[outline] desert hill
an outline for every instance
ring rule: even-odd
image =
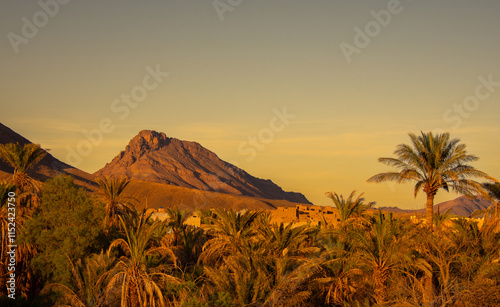
[[[458,198],[435,205],[434,209],[436,213],[439,207],[440,213],[443,213],[450,209],[450,213],[458,216],[462,216],[467,217],[475,211],[485,209],[494,204],[486,199],[482,197],[478,197],[474,199],[467,198],[466,196],[460,196]],[[422,210],[418,210],[419,213],[425,213],[425,209],[420,209]]]
[[[192,188],[188,188],[170,184],[164,182],[162,183],[133,179],[124,192],[138,200],[135,204],[138,207],[148,206],[149,208],[170,207],[179,207],[185,209],[206,208],[212,208],[217,207],[237,210],[246,209],[274,209],[278,207],[294,206],[298,204],[286,200],[272,199],[230,194],[213,191],[208,191]],[[28,170],[29,175],[38,180],[43,181],[61,174],[68,174],[75,178],[75,184],[86,188],[92,191],[97,191],[97,185],[94,180],[95,176],[62,162],[48,153],[33,169]],[[23,144],[31,143],[30,141],[6,126],[0,123],[0,144],[16,142]],[[0,180],[6,179],[12,176],[13,169],[4,162],[0,160]],[[298,193],[291,193],[288,195],[302,195]],[[108,173],[108,175],[119,176],[118,174]],[[264,182],[269,182],[273,185],[271,181],[264,180]],[[276,186],[278,191],[283,190]],[[148,146],[142,149],[147,150]]]
[[[75,178],[75,184],[91,190],[95,188],[95,184],[92,175],[88,173],[62,162],[54,157],[48,152],[45,157],[33,168],[28,170],[28,174],[32,177],[40,181],[44,181],[50,178],[52,178],[60,174],[68,174]],[[31,142],[6,126],[0,123],[0,144],[15,143],[24,144],[31,143]],[[0,180],[10,177],[13,172],[13,168],[0,159]]]
[[[297,203],[281,200],[268,199],[222,193],[217,192],[186,188],[173,185],[135,180],[131,180],[130,184],[127,186],[126,191],[129,195],[133,195],[137,200],[141,200],[140,203],[136,203],[136,207],[141,208],[145,207],[152,208],[165,208],[176,207],[189,210],[200,209],[205,209],[217,207],[222,208],[229,208],[235,210],[249,209],[254,210],[273,210],[279,207],[295,207]]]
[[[214,153],[206,149],[196,142],[184,141],[168,137],[163,133],[147,130],[143,130],[129,142],[124,151],[120,152],[113,160],[93,175],[100,176],[120,176],[138,180],[165,184],[204,191],[218,192],[227,194],[293,202],[305,204],[311,204],[301,193],[286,192],[270,180],[266,180],[254,177],[243,170],[222,160]]]
[[[459,216],[468,217],[476,210],[483,210],[494,204],[486,199],[480,196],[474,199],[471,199],[465,196],[459,196],[461,197],[434,205],[434,212],[445,213],[450,208],[450,214]],[[425,209],[413,210],[406,210],[395,207],[381,207],[380,209],[384,211],[389,211],[397,213],[408,213],[425,214]]]

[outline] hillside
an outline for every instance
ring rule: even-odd
[[[96,185],[93,180],[93,176],[88,173],[62,162],[54,157],[48,152],[45,157],[33,168],[28,171],[28,174],[32,177],[40,181],[44,181],[50,178],[52,178],[60,174],[68,174],[75,178],[75,184],[76,184],[90,190],[95,189]],[[6,126],[0,123],[0,144],[13,143],[26,144],[32,142]],[[0,159],[0,180],[10,177],[14,169]]]
[[[276,200],[237,195],[192,189],[173,185],[136,180],[132,180],[125,190],[126,195],[132,195],[140,202],[135,202],[137,208],[141,208],[145,207],[157,209],[161,207],[166,208],[176,207],[189,210],[213,208],[216,207],[237,210],[247,209],[256,210],[272,210],[278,207],[294,207],[298,204],[284,200]]]
[[[163,133],[147,130],[143,130],[129,142],[124,151],[120,152],[113,160],[93,175],[98,176],[117,176],[126,177],[138,180],[165,184],[205,191],[218,192],[227,194],[287,201],[306,204],[311,204],[301,193],[286,192],[270,180],[266,180],[254,177],[243,170],[222,160],[215,154],[195,142],[184,141],[168,137]]]
[[[163,182],[163,183],[132,179],[124,192],[136,199],[135,205],[140,208],[146,205],[151,208],[168,207],[178,207],[186,209],[206,208],[217,207],[237,210],[246,209],[258,210],[263,209],[274,209],[279,206],[284,207],[294,206],[298,204],[290,201],[277,199],[267,199],[263,197],[256,197],[225,193],[225,191],[207,191],[194,188],[189,188]],[[94,180],[95,176],[64,163],[47,153],[40,163],[28,172],[30,176],[42,182],[61,174],[68,174],[75,178],[75,183],[91,191],[97,191],[97,185]],[[31,143],[30,141],[6,126],[0,123],[0,144],[16,142],[23,144]],[[0,180],[6,179],[12,176],[13,169],[0,159]],[[278,192],[286,193],[269,180],[262,180],[273,188]],[[115,176],[124,175],[109,172],[108,175]],[[302,195],[298,193],[290,193],[286,195]],[[142,176],[148,178],[146,170]],[[138,176],[141,176],[142,171],[138,170]],[[161,171],[157,175],[162,176]],[[199,149],[203,152],[207,150]]]
[[[465,196],[461,196],[455,199],[434,205],[434,212],[438,212],[438,209],[442,213],[446,212],[449,208],[451,214],[459,216],[468,217],[476,210],[482,210],[487,208],[493,204],[488,200],[482,197],[478,197],[474,199],[471,199]],[[410,213],[425,214],[425,208],[417,210],[409,210],[401,209],[397,207],[381,207],[380,209],[384,211],[389,211],[397,213]]]

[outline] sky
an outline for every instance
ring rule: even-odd
[[[500,1],[496,0],[402,0],[366,1],[230,0],[96,1],[40,0],[40,1],[0,1],[0,122],[46,149],[57,158],[90,173],[97,171],[118,154],[139,131],[145,129],[165,132],[167,136],[196,142],[257,177],[271,179],[285,190],[300,192],[316,205],[332,205],[324,192],[331,191],[347,196],[354,190],[365,193],[365,199],[381,206],[396,206],[407,209],[424,208],[425,195],[413,198],[413,184],[367,183],[369,176],[392,169],[377,162],[377,157],[390,157],[398,144],[409,142],[408,133],[424,131],[447,132],[467,145],[468,151],[481,159],[472,165],[500,179],[500,17]],[[456,195],[440,191],[436,201],[452,200]]]

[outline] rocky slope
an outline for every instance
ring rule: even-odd
[[[67,174],[73,176],[76,184],[91,190],[95,189],[96,185],[93,181],[93,176],[90,174],[66,164],[55,158],[48,152],[45,157],[34,167],[29,170],[27,174],[40,181],[44,181],[57,175],[62,174]],[[24,144],[31,143],[30,141],[6,126],[0,123],[0,144],[15,143]],[[11,176],[13,172],[13,168],[0,159],[0,179],[5,179]]]
[[[135,199],[134,204],[139,208],[146,206],[150,208],[171,207],[177,207],[192,210],[199,208],[223,208],[236,210],[247,209],[260,210],[264,209],[268,210],[280,207],[294,206],[298,204],[286,200],[262,198],[215,192],[183,187],[165,183],[159,183],[148,181],[133,179],[124,192],[127,195],[131,196]],[[48,153],[34,168],[29,170],[29,175],[41,181],[54,177],[60,174],[67,174],[75,177],[75,184],[86,188],[91,191],[97,191],[97,185],[94,180],[95,176],[60,161]],[[29,143],[30,141],[4,125],[0,123],[0,144],[13,143],[17,142],[21,144]],[[0,180],[7,179],[12,176],[13,169],[4,162],[0,160]],[[143,150],[148,150],[156,148],[161,145],[158,143],[151,147],[147,144],[143,144]],[[114,177],[116,174],[110,173]]]
[[[168,137],[163,133],[147,130],[143,130],[129,142],[124,151],[120,152],[113,160],[93,175],[100,176],[122,176],[143,181],[161,183],[198,190],[217,192],[228,194],[278,200],[286,200],[291,202],[311,204],[301,193],[285,192],[270,180],[259,179],[239,168],[222,160],[214,153],[206,149],[196,142],[184,141]]]

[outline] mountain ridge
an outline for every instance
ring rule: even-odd
[[[57,159],[48,152],[47,153],[38,164],[28,170],[28,174],[32,177],[40,181],[43,181],[61,174],[66,174],[72,176],[75,180],[76,184],[85,188],[88,190],[94,190],[96,185],[93,180],[93,176],[86,172],[65,163]],[[27,144],[32,142],[8,127],[0,123],[0,144],[14,143],[18,143],[21,145]],[[1,159],[0,160],[0,179],[6,179],[13,172],[13,168]]]
[[[436,204],[433,207],[435,212],[445,213],[450,208],[450,214],[465,217],[469,217],[474,211],[487,209],[489,207],[494,204],[492,202],[480,196],[472,199],[465,196],[460,196],[454,199]],[[406,213],[425,214],[425,208],[421,209],[401,209],[397,207],[380,207],[381,211],[389,211],[397,213]]]
[[[233,165],[220,159],[215,153],[205,148],[197,142],[179,140],[175,138],[167,137],[164,133],[151,130],[141,130],[121,152],[102,168],[94,173],[95,176],[120,176],[138,180],[162,183],[199,190],[217,192],[229,194],[287,201],[306,204],[311,204],[302,194],[294,192],[286,192],[270,180],[260,179]]]
[[[247,209],[256,210],[272,210],[278,207],[286,207],[295,206],[299,203],[284,200],[228,194],[215,191],[209,191],[180,187],[175,185],[131,179],[130,183],[123,193],[134,196],[140,202],[134,202],[137,208],[147,207],[152,208],[160,208],[177,207],[183,209],[193,210],[199,208],[221,208],[237,210]],[[27,171],[30,176],[41,182],[59,175],[64,174],[72,176],[76,185],[84,188],[93,193],[99,189],[95,180],[95,176],[61,161],[47,153],[45,157],[36,165]],[[23,145],[32,142],[0,122],[0,144],[17,143]],[[0,181],[11,178],[14,169],[0,159]],[[157,143],[152,139],[142,145],[143,153],[163,144]],[[202,146],[194,142],[188,142],[197,147],[201,150]]]

